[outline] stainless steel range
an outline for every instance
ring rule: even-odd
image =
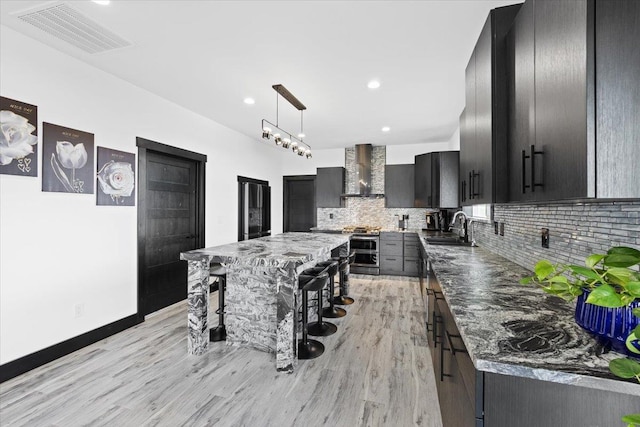
[[[350,238],[350,249],[355,252],[355,258],[354,262],[350,267],[350,272],[356,274],[360,274],[379,275],[379,265],[380,227],[364,226],[344,227],[343,232],[352,234]]]

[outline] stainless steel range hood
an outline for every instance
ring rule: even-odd
[[[373,149],[371,144],[361,144],[355,146],[355,167],[352,173],[354,173],[356,178],[355,183],[355,193],[351,193],[343,194],[342,197],[370,197],[375,198],[382,197],[385,195],[371,193],[372,185],[372,153]]]

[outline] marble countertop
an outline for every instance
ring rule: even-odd
[[[532,273],[516,264],[479,247],[429,245],[421,233],[421,240],[465,344],[476,368],[481,371],[531,378],[630,394],[640,396],[640,384],[618,379],[608,371],[609,360],[622,356],[613,352],[602,354],[602,347],[573,321],[574,304],[546,294],[537,287],[520,285],[519,279]]]
[[[181,253],[182,259],[197,259],[204,255],[211,256],[211,262],[249,266],[255,266],[289,268],[296,268],[308,262],[319,258],[328,251],[349,241],[349,234],[298,233],[284,233],[278,235],[243,241]]]

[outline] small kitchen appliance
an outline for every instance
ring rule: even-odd
[[[426,215],[426,229],[429,230],[440,230],[439,212],[427,212]]]

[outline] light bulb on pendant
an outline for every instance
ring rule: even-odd
[[[303,138],[306,136],[305,134],[301,132],[301,133],[298,134],[298,138],[302,139]]]
[[[263,127],[262,134],[262,138],[264,138],[269,139],[271,135],[272,131],[269,127]]]
[[[275,142],[277,145],[281,145],[282,143],[281,135],[278,133],[277,133],[273,135],[274,137]]]
[[[306,158],[308,158],[308,159],[312,158],[312,154],[310,149],[308,147],[305,151]]]
[[[289,148],[290,144],[291,144],[291,140],[289,138],[285,138],[283,139],[281,144],[283,148]]]
[[[293,141],[290,146],[294,153],[297,152],[298,144],[297,142]]]

